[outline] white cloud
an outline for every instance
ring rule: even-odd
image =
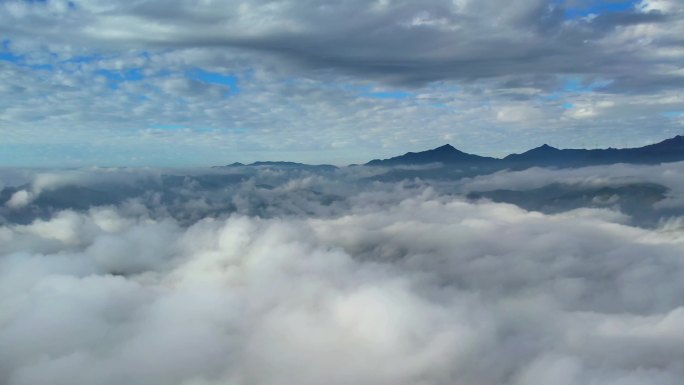
[[[668,12],[672,12],[678,9],[681,9],[681,4],[675,0],[642,0],[638,6],[642,11],[647,12],[653,11]]]
[[[12,194],[11,198],[4,204],[10,208],[20,208],[26,206],[32,199],[32,194],[25,190],[19,190]]]
[[[515,105],[513,106],[505,106],[499,109],[496,116],[497,120],[506,123],[521,123],[531,125],[535,124],[535,122],[542,118],[544,114],[541,109],[533,106],[525,105]]]
[[[656,166],[615,166],[556,171],[536,169],[463,180],[460,187],[449,182],[350,183],[373,170],[349,169],[329,176],[264,168],[233,187],[202,188],[202,176],[213,175],[213,183],[237,172],[215,170],[164,181],[178,184],[178,190],[166,190],[164,200],[152,191],[143,194],[155,202],[148,209],[126,200],[115,206],[61,211],[25,225],[7,223],[0,227],[0,368],[6,385],[56,383],[80,384],[147,383],[184,384],[323,384],[443,384],[464,383],[526,385],[556,379],[570,385],[592,383],[625,384],[638,383],[677,384],[682,375],[682,312],[684,295],[681,227],[673,221],[652,229],[627,226],[625,216],[612,211],[584,208],[554,215],[526,211],[513,205],[465,201],[452,193],[464,189],[548,183],[552,172],[560,182],[602,185],[632,181],[663,183],[681,191],[680,164]],[[167,216],[186,197],[204,197],[206,206],[240,197],[244,214],[207,216],[182,224]],[[82,171],[78,184],[91,188],[107,177],[152,186],[135,172],[122,170],[95,178]],[[330,192],[338,194],[337,201],[325,203]]]
[[[666,186],[671,190],[669,194],[684,194],[684,184],[681,178],[684,171],[684,162],[676,162],[657,165],[639,165],[621,164],[575,168],[556,169],[544,168],[531,168],[519,171],[505,171],[464,179],[458,183],[462,185],[465,191],[504,189],[513,189],[518,190],[539,188],[551,183],[563,183],[590,186],[608,186],[622,185],[630,183],[652,183]]]

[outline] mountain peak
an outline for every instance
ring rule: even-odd
[[[422,153],[429,153],[438,154],[441,156],[456,156],[462,154],[466,154],[453,146],[449,144],[446,144],[441,146],[430,150],[425,151]]]
[[[530,151],[538,150],[549,151],[558,150],[558,149],[554,147],[547,144],[544,144]]]
[[[456,148],[449,144],[444,144],[446,145],[443,145],[434,149],[434,150],[445,151],[451,151],[456,150]]]
[[[661,149],[669,149],[678,150],[684,147],[684,136],[678,135],[673,137],[654,144],[643,147],[643,148],[648,149],[658,148]]]
[[[419,152],[410,152],[403,155],[387,159],[376,159],[367,163],[367,165],[377,166],[380,165],[413,165],[434,163],[453,164],[480,164],[494,160],[493,158],[483,157],[476,155],[466,153],[459,150],[449,144],[446,144],[430,150]]]

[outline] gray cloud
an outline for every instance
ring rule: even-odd
[[[655,64],[649,57],[668,50],[674,52],[681,48],[681,39],[675,38],[682,27],[682,8],[675,1],[644,1],[633,9],[590,17],[568,19],[563,15],[566,9],[586,5],[538,0],[526,0],[513,3],[497,0],[477,1],[390,1],[333,3],[326,1],[300,2],[250,2],[196,3],[188,1],[119,3],[74,2],[73,8],[55,0],[45,3],[5,2],[4,34],[19,38],[57,32],[47,44],[84,44],[105,49],[206,47],[211,48],[240,48],[274,54],[311,68],[332,69],[391,82],[415,84],[447,79],[464,79],[554,76],[561,74],[577,74],[615,79],[614,89],[637,82],[662,88],[669,86],[658,66],[668,63],[676,64],[681,56],[660,57]]]

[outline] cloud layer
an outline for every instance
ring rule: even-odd
[[[172,3],[155,1],[135,2],[6,2],[3,7],[6,19],[15,21],[4,28],[5,33],[21,36],[41,36],[51,31],[60,31],[48,44],[69,45],[78,42],[85,46],[105,44],[109,49],[130,48],[184,48],[209,47],[238,48],[276,54],[309,67],[332,68],[405,82],[421,82],[454,78],[469,78],[576,73],[612,77],[620,86],[624,76],[642,76],[631,81],[652,83],[657,77],[665,87],[667,63],[675,67],[679,56],[682,5],[673,0],[616,2],[611,6],[599,2],[526,0],[513,3],[497,0],[473,1],[351,1],[340,3],[317,0],[304,3],[295,1],[220,2],[195,2],[180,0]],[[647,56],[660,56],[660,72],[647,60]],[[681,83],[681,77],[672,74],[671,80]]]
[[[35,194],[23,207],[5,205],[0,236],[0,384],[187,384],[492,384],[529,385],[550,382],[564,384],[677,384],[684,373],[684,330],[683,237],[681,219],[670,218],[656,226],[639,227],[615,205],[574,208],[551,215],[525,210],[510,204],[468,200],[464,193],[497,188],[531,188],[548,177],[542,169],[453,180],[377,181],[387,169],[353,168],[333,172],[265,167],[176,172],[172,178],[169,170],[89,170],[33,173],[14,172],[3,180],[7,189]],[[577,186],[594,184],[661,183],[672,198],[679,192],[681,163],[658,166],[609,166],[557,172],[559,183]],[[111,179],[124,186],[110,202],[71,206],[57,192],[67,187],[72,195],[101,188]],[[10,214],[24,210],[35,215],[15,222]],[[512,184],[526,179],[524,187]]]

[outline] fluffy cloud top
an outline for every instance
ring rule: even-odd
[[[552,215],[528,211],[510,204],[468,200],[459,192],[516,186],[510,181],[526,179],[526,189],[549,177],[540,169],[457,180],[382,182],[372,180],[388,170],[357,168],[319,172],[265,167],[184,173],[109,171],[119,183],[148,188],[141,196],[134,189],[116,192],[118,198],[104,205],[69,206],[57,192],[68,187],[70,194],[103,187],[103,170],[79,171],[68,178],[54,176],[47,179],[71,182],[51,190],[47,187],[24,207],[4,208],[0,239],[0,384],[185,384],[492,384],[529,385],[547,382],[566,384],[678,384],[684,373],[684,285],[679,278],[684,272],[682,223],[671,220],[651,228],[632,226],[628,217],[608,208],[577,208]],[[558,171],[558,182],[577,185],[661,182],[673,194],[680,190],[680,164],[638,167],[614,166]],[[18,209],[38,215],[20,223],[11,221]],[[10,190],[30,191],[33,185],[7,181]],[[220,201],[233,203],[216,212]],[[44,171],[33,182],[47,180]]]

